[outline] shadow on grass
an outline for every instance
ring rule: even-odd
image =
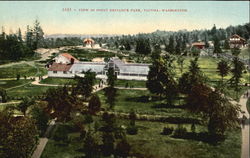
[[[217,144],[225,140],[226,137],[223,135],[212,135],[207,132],[194,133],[192,132],[186,132],[181,135],[175,135],[175,134],[170,137],[184,139],[186,139],[198,141],[200,141],[213,145],[219,145]]]
[[[155,108],[173,108],[184,109],[184,105],[177,105],[179,106],[165,104],[163,103],[159,103],[161,104],[155,104],[152,106],[150,107]]]
[[[160,101],[164,99],[162,97],[162,99],[158,97],[154,96],[148,96],[142,95],[144,96],[134,97],[129,97],[125,98],[126,101],[135,102],[147,103],[148,102]]]

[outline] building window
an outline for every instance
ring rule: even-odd
[[[53,71],[53,73],[57,73],[57,71]]]
[[[63,71],[64,74],[67,74],[67,71]]]

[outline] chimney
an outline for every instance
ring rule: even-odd
[[[73,64],[74,64],[74,60],[75,59],[71,58],[70,63]]]

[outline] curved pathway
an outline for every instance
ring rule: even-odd
[[[241,106],[241,111],[244,113],[242,114],[243,113],[240,114],[240,118],[243,118],[244,115],[247,119],[242,123],[242,143],[241,154],[241,158],[249,158],[250,156],[249,152],[250,152],[249,146],[250,136],[249,138],[250,133],[249,126],[249,113],[247,109],[247,101],[249,97],[250,93],[250,92],[248,89],[241,97],[239,103]],[[248,96],[246,95],[248,92]]]

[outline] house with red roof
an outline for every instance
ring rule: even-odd
[[[204,49],[205,47],[205,43],[203,42],[194,42],[193,44],[192,42],[192,47],[195,47],[199,49]]]
[[[69,64],[57,63],[55,62],[49,67],[48,72],[48,76],[51,77],[56,77],[71,78],[75,76],[70,70],[73,65],[74,64]]]
[[[56,63],[67,64],[72,64],[76,62],[78,62],[80,61],[71,55],[72,54],[67,53],[63,53],[61,54],[60,54],[56,57],[54,58]]]

